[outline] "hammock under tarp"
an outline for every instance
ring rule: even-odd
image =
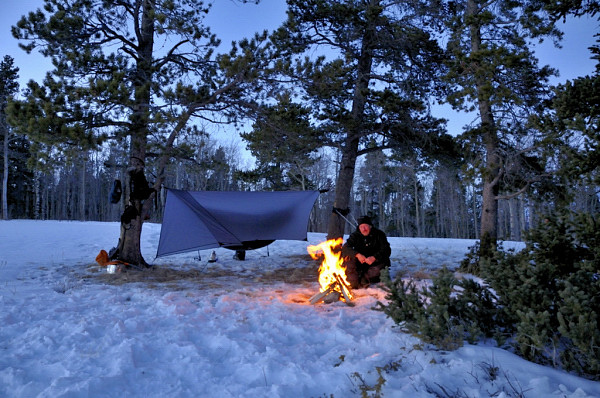
[[[320,191],[235,192],[168,190],[158,248],[156,257],[198,250],[222,247],[234,250],[250,250],[265,246],[276,240],[306,240],[309,215]]]

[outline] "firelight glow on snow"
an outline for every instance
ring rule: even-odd
[[[177,278],[166,281],[127,281],[135,272],[110,275],[94,261],[97,254],[114,246],[119,235],[119,223],[12,220],[0,222],[0,397],[338,397],[360,397],[363,390],[372,395],[379,382],[381,397],[435,397],[439,396],[482,397],[600,397],[600,383],[529,362],[491,344],[467,345],[453,352],[440,351],[403,332],[383,313],[371,309],[378,300],[384,300],[384,292],[378,287],[354,290],[354,308],[341,303],[310,305],[306,300],[319,290],[315,264],[306,249],[325,240],[324,234],[309,233],[307,241],[277,241],[267,248],[246,253],[246,261],[233,260],[233,251],[216,249],[217,261],[208,263],[211,251],[170,256],[154,261],[160,230],[159,224],[144,224],[141,250],[147,261],[155,263],[156,270],[170,270]],[[393,273],[402,269],[430,271],[445,264],[454,268],[474,242],[469,240],[391,238]],[[110,283],[110,278],[120,278],[120,284]],[[504,248],[521,245],[505,243]]]

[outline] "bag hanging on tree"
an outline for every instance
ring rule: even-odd
[[[131,193],[130,195],[131,199],[145,200],[154,192],[154,188],[150,188],[149,184],[143,172],[136,171],[130,173],[131,177],[130,183],[131,189]]]
[[[122,193],[122,187],[121,182],[119,179],[115,179],[117,180],[114,180],[112,188],[110,194],[110,202],[113,204],[117,204],[120,200]]]
[[[122,215],[121,216],[121,223],[126,224],[128,224],[139,215],[139,214],[135,206],[131,205],[127,205]]]

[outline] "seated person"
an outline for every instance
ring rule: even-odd
[[[353,289],[365,287],[372,283],[376,283],[380,281],[380,273],[383,268],[390,266],[390,261],[391,249],[385,233],[373,226],[371,218],[367,216],[363,216],[358,219],[358,226],[356,230],[352,232],[347,240],[343,245],[341,254],[344,260],[344,265],[346,268],[346,277],[348,281]]]

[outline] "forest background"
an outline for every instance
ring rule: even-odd
[[[362,142],[348,206],[350,217],[368,213],[375,217],[380,228],[391,236],[480,238],[485,150],[479,138],[473,139],[473,132],[480,128],[481,121],[474,108],[456,106],[452,112],[449,97],[429,91],[423,104],[429,121],[446,116],[452,123],[439,123],[429,131],[430,136],[411,143],[368,137]],[[341,143],[325,139],[317,133],[331,128],[318,119],[321,115],[306,113],[302,101],[292,107],[287,102],[285,121],[274,104],[277,98],[281,110],[288,98],[280,92],[264,103],[261,112],[249,112],[239,104],[231,104],[220,114],[215,108],[195,119],[193,131],[178,138],[179,153],[173,155],[165,169],[162,189],[153,201],[149,221],[161,222],[166,188],[197,190],[254,190],[329,189],[320,195],[310,220],[309,231],[325,232],[335,200],[335,186],[342,159]],[[36,135],[15,120],[12,125],[3,117],[2,176],[3,218],[22,218],[117,221],[127,206],[126,196],[117,204],[110,203],[109,195],[115,179],[126,180],[131,147],[127,140],[88,147],[82,135],[74,146],[64,140],[55,145],[40,137],[48,130]],[[557,117],[551,101],[572,81],[555,77],[541,82],[541,97],[526,110],[502,109],[503,114],[519,113],[520,125],[507,117],[499,123],[504,130],[519,129],[522,135],[504,141],[502,167],[511,171],[502,175],[506,180],[501,191],[497,193],[498,211],[497,235],[499,239],[520,240],[523,232],[538,224],[542,216],[564,199],[572,210],[594,213],[598,211],[597,171],[594,167],[568,174],[562,144],[586,153],[595,151],[595,144],[572,124],[559,131],[540,119]],[[227,54],[231,40],[240,41],[263,29],[274,31],[285,19],[283,2],[264,1],[260,5],[226,2],[238,14],[256,15],[257,27],[242,36],[223,12],[225,2],[216,4],[206,15],[204,23],[215,31],[222,43],[209,59],[216,64],[218,52]],[[25,76],[17,72],[23,66],[9,61],[12,53],[3,62],[2,112],[4,116],[9,101],[26,99],[34,89],[23,87],[23,81],[31,77],[42,85],[42,76]],[[585,26],[586,37],[577,36],[575,40],[593,43],[599,27],[594,12],[585,13],[585,3],[560,16],[576,26]],[[157,157],[146,156],[145,176],[152,183],[161,172]],[[19,2],[20,15],[9,24],[15,25],[20,17],[42,5],[40,1]],[[567,75],[571,80],[598,75],[593,69],[597,62],[579,63],[565,56],[567,63],[589,66],[589,75]],[[262,82],[255,87],[265,90],[255,97],[268,96],[275,91]],[[279,129],[273,132],[266,120],[274,115],[279,118]],[[584,129],[597,129],[593,119],[584,117]],[[442,86],[444,70],[431,71]],[[373,122],[373,129],[381,128],[383,111]],[[321,106],[334,91],[330,87],[328,93],[320,93]],[[28,65],[52,65],[35,57]],[[389,109],[397,99],[389,96],[390,103],[380,108]],[[588,51],[582,58],[592,60],[595,53]],[[533,40],[527,43],[533,49],[541,45]],[[243,143],[234,137],[242,132]],[[542,46],[554,46],[549,39]],[[438,137],[450,140],[440,144]],[[303,2],[289,2],[297,7]]]

